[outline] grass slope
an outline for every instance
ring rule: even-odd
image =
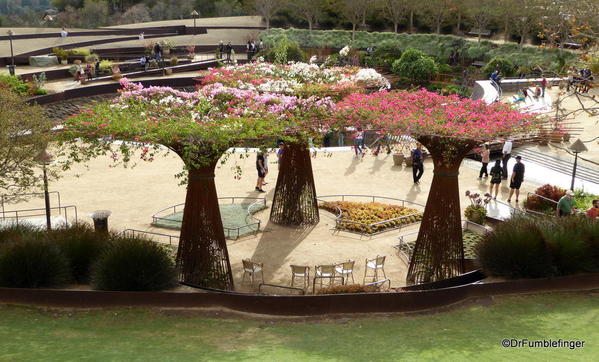
[[[143,309],[89,311],[45,311],[40,309],[9,306],[0,306],[0,361],[238,361],[242,360],[263,361],[313,361],[476,360],[520,361],[539,360],[564,360],[589,361],[599,355],[599,295],[595,293],[564,293],[496,298],[491,306],[473,305],[438,314],[352,319],[322,320],[306,322],[273,322],[207,318],[191,314]],[[500,344],[503,338],[554,339],[577,339],[586,341],[584,348],[572,350],[565,348],[502,348]]]

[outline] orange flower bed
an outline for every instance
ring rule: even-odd
[[[320,207],[334,213],[338,212],[337,207],[342,211],[341,218],[344,222],[337,222],[337,228],[343,230],[354,231],[364,233],[376,233],[388,229],[392,229],[420,221],[423,215],[418,210],[402,206],[396,205],[385,204],[377,202],[361,202],[339,201],[330,202],[321,203]]]

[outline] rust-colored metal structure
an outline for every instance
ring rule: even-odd
[[[465,155],[480,143],[478,141],[466,140],[437,136],[421,136],[417,140],[424,145],[432,156],[434,166],[432,182],[418,236],[410,263],[407,278],[408,284],[417,284],[437,281],[456,276],[464,272],[464,258],[462,234],[460,200],[458,180],[459,167]]]
[[[214,178],[214,171],[218,160],[216,156],[208,165],[189,169],[187,191],[178,251],[176,260],[179,273],[179,281],[200,286],[224,290],[234,290],[233,278],[218,201]]]
[[[270,215],[270,220],[275,223],[281,225],[295,226],[300,225],[316,225],[319,221],[319,214],[309,148],[306,143],[300,142],[286,143],[283,153]]]

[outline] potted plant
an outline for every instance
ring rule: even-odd
[[[192,45],[188,46],[187,45],[186,49],[188,53],[188,56],[189,60],[193,61],[195,57],[195,51],[196,47]]]
[[[163,55],[168,55],[171,53],[171,49],[175,48],[175,43],[170,40],[164,40],[160,42],[160,44],[162,48]]]
[[[171,66],[175,66],[177,65],[179,60],[178,59],[178,58],[173,56],[173,57],[170,58],[170,64]]]
[[[61,63],[62,64],[64,65],[68,64],[68,55],[67,51],[61,48],[57,47],[52,49],[53,53],[60,59]]]
[[[492,197],[489,193],[484,194],[484,199],[477,193],[470,193],[470,191],[466,191],[466,196],[469,197],[471,204],[465,209],[464,214],[467,220],[482,225],[486,218],[487,213],[485,205],[488,204]]]

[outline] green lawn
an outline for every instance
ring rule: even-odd
[[[0,306],[0,361],[195,361],[200,360],[223,361],[255,360],[264,361],[387,361],[404,360],[553,361],[590,361],[599,357],[599,293],[565,293],[495,298],[493,302],[464,306],[448,312],[420,315],[362,318],[349,318],[302,321],[261,321],[208,318],[195,314],[144,309],[88,311],[50,311],[33,308]],[[586,341],[584,348],[572,350],[565,348],[554,349],[546,348],[502,348],[500,344],[503,338],[554,339],[576,339]]]

